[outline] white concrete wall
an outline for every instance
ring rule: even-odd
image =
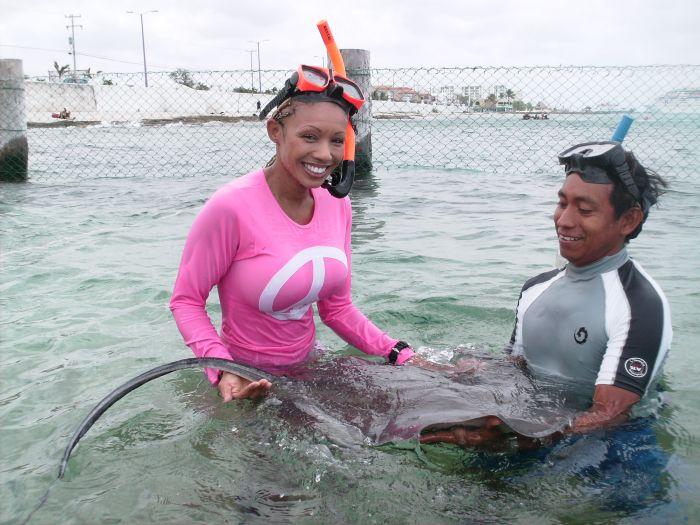
[[[207,91],[197,90],[180,85],[147,87],[141,86],[120,86],[67,84],[39,82],[26,82],[27,121],[32,122],[50,122],[58,120],[52,118],[50,114],[60,112],[65,106],[76,120],[87,121],[137,121],[143,119],[163,119],[192,116],[220,115],[233,116],[250,116],[256,112],[256,103],[259,99],[264,107],[272,95],[264,95],[240,93],[214,88]]]
[[[27,122],[43,122],[51,120],[51,113],[58,113],[65,107],[73,113],[94,114],[96,107],[96,101],[93,86],[87,85],[34,82],[27,81],[25,85],[27,116]]]

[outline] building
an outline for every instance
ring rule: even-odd
[[[507,99],[503,100],[499,99],[496,104],[495,108],[495,111],[502,112],[512,112],[513,110],[513,103],[512,101]]]
[[[487,92],[487,96],[493,94],[498,99],[507,99],[507,94],[508,88],[504,85],[493,85],[488,88]]]
[[[482,86],[478,85],[474,85],[470,86],[465,86],[461,88],[462,96],[462,101],[469,106],[473,105],[476,102],[480,102],[482,99]]]
[[[432,103],[435,98],[428,93],[419,92],[409,87],[391,86],[381,85],[373,88],[372,98],[375,100],[386,100],[402,102],[421,103]]]
[[[436,99],[439,103],[444,104],[454,104],[458,103],[458,89],[454,86],[442,86],[438,89],[438,93]]]

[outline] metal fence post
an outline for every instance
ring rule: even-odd
[[[25,95],[22,60],[17,59],[0,59],[0,181],[26,181],[28,164],[28,145],[26,136],[27,128],[25,104]]]
[[[355,164],[356,174],[360,176],[370,173],[372,166],[371,118],[371,86],[370,63],[370,50],[356,49],[340,49],[348,76],[361,87],[367,100],[354,119],[357,128]]]

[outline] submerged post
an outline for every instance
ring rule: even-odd
[[[26,135],[27,130],[24,83],[22,61],[17,59],[0,59],[0,181],[26,181],[28,164],[28,145]]]
[[[361,176],[370,172],[372,167],[371,122],[371,98],[370,51],[361,49],[340,49],[346,69],[347,75],[361,87],[367,99],[362,108],[354,118],[357,130],[356,137],[355,170],[357,175]]]

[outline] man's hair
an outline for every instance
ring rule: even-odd
[[[647,198],[650,203],[656,203],[659,196],[663,194],[668,186],[667,182],[659,175],[654,171],[641,165],[632,152],[625,151],[625,158],[630,171],[631,175],[643,198]],[[636,206],[640,205],[639,201],[632,196],[618,177],[613,177],[613,189],[610,199],[615,211],[615,215],[618,220],[627,211]],[[626,237],[625,242],[629,242],[632,239],[636,238],[642,230],[643,225],[647,218],[649,210],[647,209],[644,213],[643,218],[637,228]]]

